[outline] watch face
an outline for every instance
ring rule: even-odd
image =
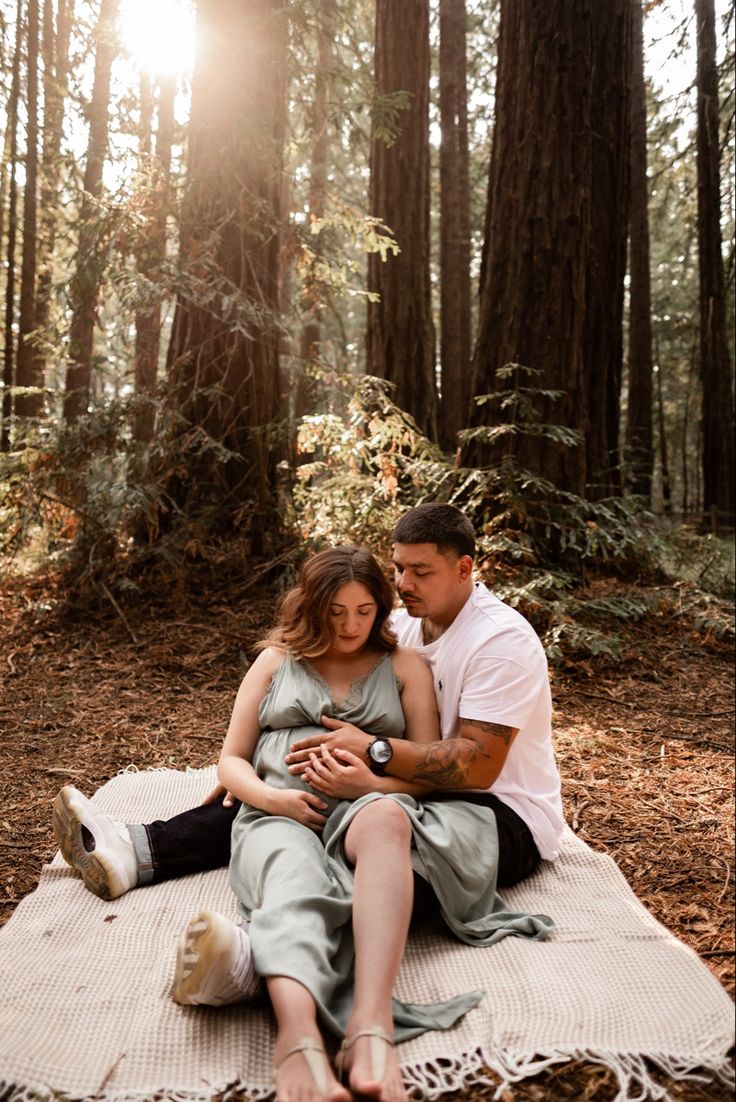
[[[389,742],[385,740],[378,740],[370,745],[370,756],[376,763],[384,764],[389,761],[392,756],[392,749]]]

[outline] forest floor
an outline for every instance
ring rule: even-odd
[[[21,898],[36,887],[42,866],[56,851],[51,828],[51,803],[60,785],[71,782],[89,794],[123,767],[203,767],[216,759],[241,673],[273,613],[273,595],[244,585],[243,590],[180,594],[156,606],[72,612],[60,601],[57,580],[49,574],[0,579],[0,726],[5,732],[0,741],[0,923],[6,921]],[[695,950],[733,997],[734,991],[734,659],[732,646],[700,633],[665,599],[659,613],[626,628],[622,658],[613,668],[584,663],[553,676],[555,744],[562,776],[567,819],[583,840],[612,856],[650,912]],[[502,1102],[557,1100],[606,1102],[616,1096],[615,1080],[608,1070],[574,1062],[506,1089]],[[734,1094],[720,1085],[668,1084],[671,1098],[684,1102],[726,1102]],[[475,1089],[462,1093],[469,1102],[491,1099],[493,1090]]]

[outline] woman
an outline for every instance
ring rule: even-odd
[[[411,1006],[392,1000],[413,906],[413,867],[432,884],[448,924],[467,941],[489,944],[518,917],[499,912],[495,890],[495,854],[478,853],[479,831],[493,836],[492,812],[461,800],[422,805],[411,797],[428,789],[382,775],[348,752],[314,758],[312,777],[330,776],[331,797],[308,786],[283,762],[298,727],[299,738],[322,730],[321,717],[327,714],[383,737],[435,741],[440,735],[431,675],[419,656],[398,646],[388,624],[393,594],[375,558],[364,548],[338,547],[313,556],[302,568],[297,585],[284,599],[279,621],[239,689],[219,762],[218,779],[243,803],[233,827],[230,878],[246,921],[256,970],[264,978],[277,1021],[275,1056],[277,1099],[348,1100],[326,1060],[318,1020],[344,1039],[337,1062],[354,1092],[392,1102],[404,1102],[406,1094],[392,1044],[430,1029],[447,1028],[483,997],[479,991],[430,1007]],[[174,996],[180,1002],[202,1001],[186,996],[196,983],[200,939],[215,935],[195,919],[180,950]],[[522,924],[515,931],[540,937],[540,929]]]

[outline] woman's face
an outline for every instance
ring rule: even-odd
[[[334,656],[350,656],[362,650],[366,645],[378,612],[377,603],[365,585],[355,580],[343,585],[336,590],[328,608],[328,616],[331,638],[329,653]]]

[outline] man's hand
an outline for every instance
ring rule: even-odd
[[[327,795],[341,799],[354,799],[376,790],[376,779],[365,761],[348,751],[337,747],[333,753],[323,742],[318,751],[310,752],[310,759],[303,774],[303,781]]]
[[[306,826],[318,834],[323,830],[326,820],[324,812],[329,807],[317,794],[298,790],[286,789],[279,790],[272,809],[270,813],[284,816],[292,819]]]
[[[364,761],[368,746],[372,740],[370,736],[354,725],[323,715],[320,720],[323,726],[328,729],[328,733],[300,740],[291,745],[291,752],[284,758],[289,767],[289,772],[293,774],[303,774],[310,760],[310,754],[324,745],[331,751],[338,749],[347,750]]]
[[[235,799],[232,793],[221,784],[217,784],[207,795],[202,802],[204,804],[215,802],[221,798],[224,807],[232,807]]]

